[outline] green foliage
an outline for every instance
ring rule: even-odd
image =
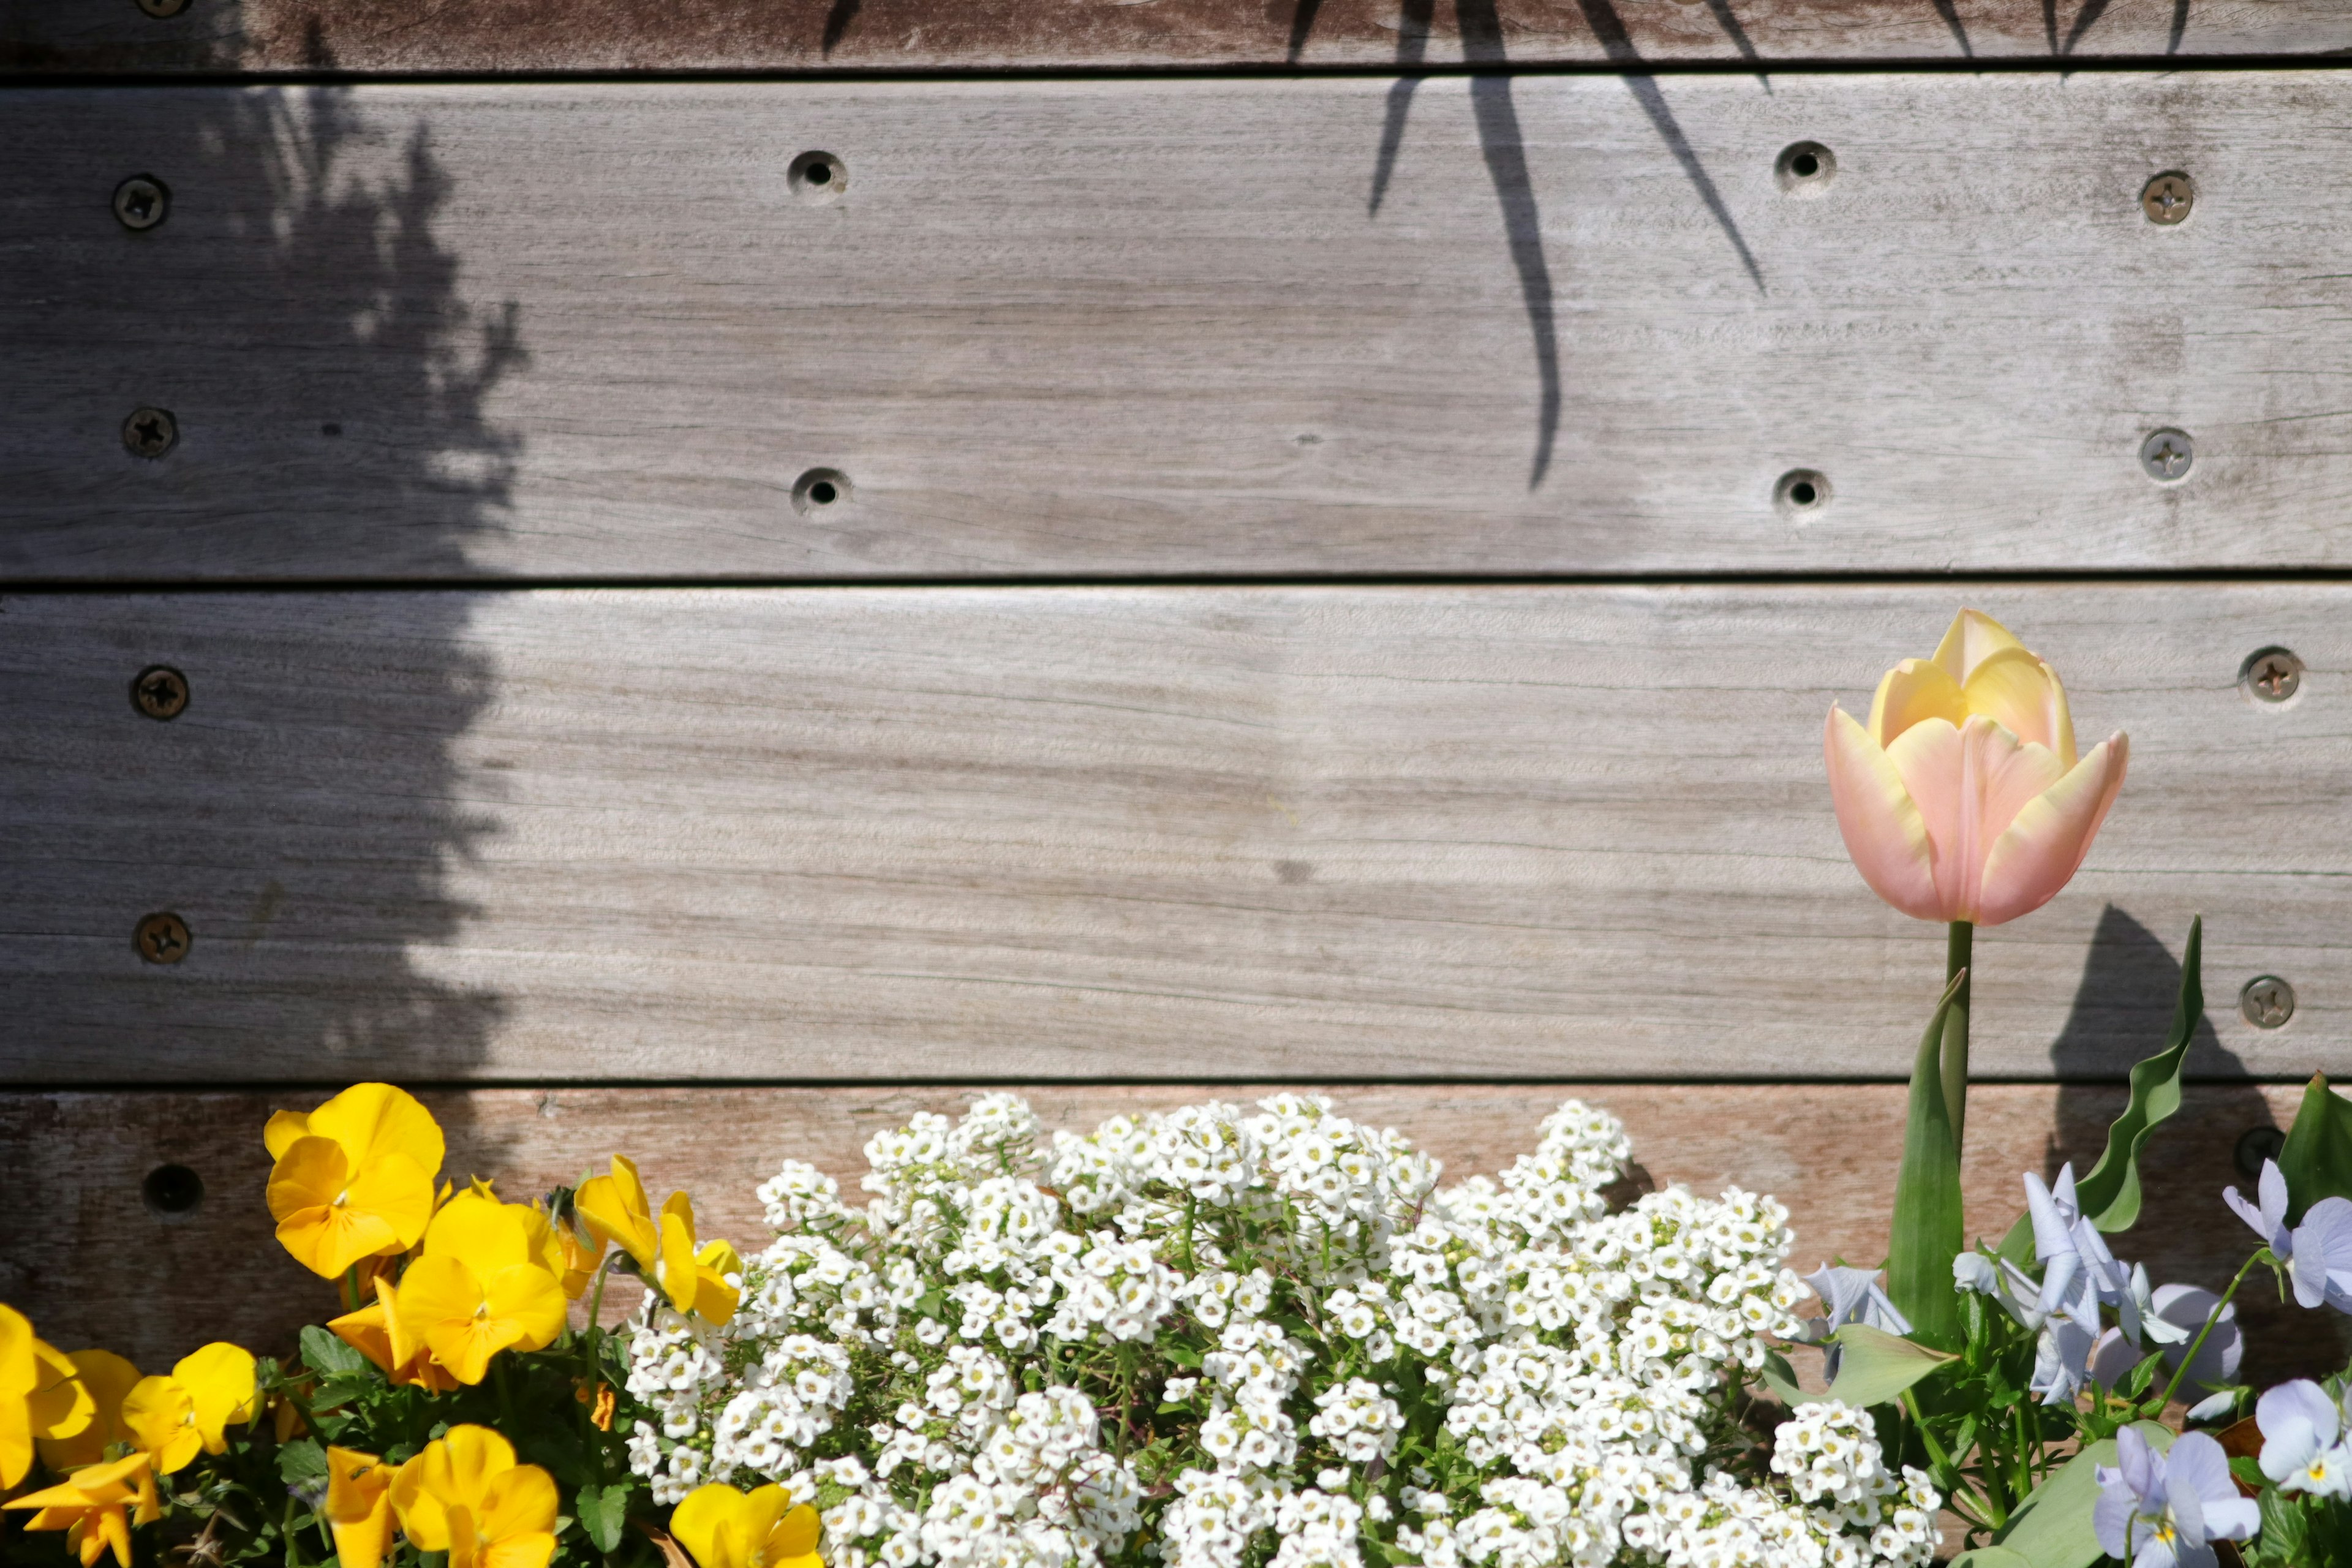
[[[2333,1092],[2324,1075],[2315,1074],[2308,1085],[2278,1162],[2288,1186],[2290,1198],[2289,1223],[2299,1223],[2309,1206],[2328,1196],[2352,1196],[2352,1104]]]
[[[1895,1196],[1890,1252],[1886,1267],[1889,1297],[1912,1325],[1912,1336],[1924,1345],[1947,1350],[1958,1347],[1963,1338],[1951,1272],[1952,1260],[1966,1246],[1958,1143],[1942,1082],[1942,1046],[1945,1026],[1967,978],[1965,971],[1952,981],[1931,1017],[1915,1058],[1903,1153]]]
[[[1840,1346],[1840,1367],[1830,1389],[1830,1396],[1861,1409],[1890,1402],[1935,1372],[1959,1359],[1862,1323],[1852,1323],[1843,1328],[1833,1336]]]
[[[2194,918],[2184,952],[2175,1012],[2162,1047],[2130,1069],[2128,1102],[2111,1126],[2100,1160],[2075,1187],[2081,1210],[2103,1232],[2127,1230],[2138,1218],[2143,1199],[2137,1162],[2154,1131],[2179,1110],[2185,1058],[2204,1007],[2201,985],[2201,917]],[[2001,1255],[2021,1261],[2031,1253],[2031,1218],[2021,1215],[2002,1242]]]
[[[2035,1568],[2089,1568],[2105,1558],[2093,1530],[2093,1511],[2100,1491],[2095,1470],[2116,1464],[2116,1445],[2111,1436],[2091,1444],[2054,1472],[2022,1503],[1995,1543]],[[2175,1434],[2154,1422],[2135,1424],[2152,1447],[2161,1452],[2168,1449]]]

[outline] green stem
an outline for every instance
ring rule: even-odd
[[[2183,1355],[2179,1365],[2161,1397],[2149,1409],[2152,1414],[2159,1414],[2172,1400],[2210,1333],[2230,1304],[2242,1283],[2255,1267],[2268,1256],[2268,1248],[2258,1249],[2240,1269]]]
[[[1969,1026],[1971,977],[1962,980],[1957,997],[1946,1018],[1940,1051],[1942,1089],[1953,1131],[1956,1153],[1963,1145],[1969,1077]],[[1970,969],[1974,925],[1968,921],[1952,921],[1948,929],[1947,985]]]

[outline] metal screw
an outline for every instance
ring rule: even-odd
[[[115,189],[111,203],[114,215],[125,228],[134,232],[142,232],[159,226],[168,215],[169,189],[159,180],[151,175],[138,174],[124,180]]]
[[[2271,975],[2261,975],[2248,982],[2240,994],[2241,1013],[2251,1025],[2263,1029],[2274,1029],[2287,1023],[2294,1012],[2295,999],[2292,987],[2283,979]]]
[[[123,443],[133,455],[149,459],[160,458],[177,443],[176,421],[169,411],[152,407],[140,407],[124,421],[121,432]]]
[[[136,0],[139,8],[152,18],[166,19],[177,16],[186,9],[189,0]]]
[[[142,959],[150,963],[166,965],[176,964],[186,957],[192,946],[192,934],[184,921],[175,913],[161,911],[144,916],[134,930],[133,945]]]
[[[2148,221],[2162,226],[2179,225],[2189,216],[2195,198],[2193,184],[2185,174],[2175,171],[2158,174],[2147,182],[2141,194],[2140,204]]]
[[[2296,654],[2281,647],[2265,647],[2250,656],[2242,667],[2240,681],[2244,689],[2258,701],[2270,704],[2284,703],[2296,693],[2305,666]]]
[[[2174,427],[2155,430],[2145,438],[2139,452],[2141,465],[2149,477],[2161,482],[2170,482],[2182,479],[2189,471],[2194,460],[2193,443],[2187,434]]]
[[[181,672],[170,667],[156,665],[142,669],[131,684],[131,699],[135,709],[145,717],[161,721],[167,721],[175,718],[186,708],[190,694],[189,683]]]

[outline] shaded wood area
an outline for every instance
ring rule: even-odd
[[[302,1270],[274,1242],[261,1195],[269,1167],[258,1131],[271,1108],[315,1104],[315,1093],[0,1094],[0,1144],[18,1151],[11,1202],[0,1210],[0,1293],[62,1347],[103,1342],[153,1368],[214,1337],[231,1337],[257,1350],[281,1349],[299,1325],[333,1313],[332,1288]],[[1627,1122],[1643,1179],[1713,1193],[1730,1184],[1775,1194],[1790,1208],[1800,1271],[1830,1258],[1874,1263],[1882,1256],[1905,1109],[1901,1086],[1698,1086],[1556,1085],[1366,1087],[1328,1090],[1342,1115],[1402,1131],[1445,1163],[1448,1179],[1498,1171],[1535,1144],[1539,1121],[1570,1095],[1606,1107]],[[753,1188],[787,1158],[807,1160],[842,1180],[855,1202],[865,1140],[922,1110],[954,1114],[971,1097],[961,1089],[592,1089],[428,1091],[424,1098],[450,1132],[449,1173],[488,1175],[516,1199],[578,1180],[618,1151],[637,1159],[656,1195],[688,1186],[705,1234],[725,1234],[751,1251],[767,1237]],[[2232,1165],[2235,1142],[2250,1128],[2287,1125],[2297,1090],[2192,1088],[2179,1117],[2158,1133],[2146,1179],[2150,1224],[2117,1240],[2118,1254],[2147,1263],[2155,1278],[2220,1285],[2256,1243],[2218,1195],[2244,1179]],[[2094,1163],[2123,1096],[2112,1088],[1982,1086],[1971,1096],[1966,1180],[1971,1230],[1999,1237],[2023,1206],[2019,1173]],[[1268,1085],[1036,1089],[1027,1091],[1046,1125],[1086,1131],[1108,1116],[1216,1098],[1243,1101],[1271,1091]],[[2256,1360],[2267,1367],[2340,1365],[2339,1316],[2276,1307],[2250,1288],[2246,1310]],[[151,1172],[171,1164],[196,1173],[205,1196],[192,1212],[160,1214],[142,1194]],[[634,1288],[623,1279],[606,1301],[610,1318],[628,1310]]]
[[[10,892],[0,951],[0,1073],[17,1083],[629,1079],[1901,1079],[1942,975],[1943,931],[1894,914],[1863,887],[1839,841],[1818,747],[1831,700],[1859,712],[1895,658],[1929,653],[1962,596],[2010,624],[2063,674],[2084,743],[2127,730],[2133,771],[2084,870],[2049,909],[1979,938],[1974,1063],[1992,1078],[2116,1078],[2162,1036],[2191,915],[2205,916],[2210,1023],[2190,1069],[2202,1078],[2344,1071],[2352,954],[2342,941],[2352,874],[2352,586],[2287,584],[2076,586],[723,589],[12,595],[0,602],[0,881]],[[2259,702],[2237,683],[2243,661],[2264,647],[2293,648],[2306,668],[2291,701]],[[125,700],[134,674],[161,664],[186,679],[186,711],[158,723]],[[2239,987],[2263,973],[2295,988],[2294,1017],[2267,1030],[2240,1016]],[[132,932],[153,912],[181,916],[194,940],[182,963],[142,963]]]
[[[39,0],[0,13],[0,69],[39,74],[106,71],[406,72],[672,70],[940,70],[1095,68],[1413,66],[1458,62],[1535,64],[1767,64],[2325,55],[2352,47],[2352,19],[2329,0],[1066,0],[1043,5],[1013,0],[470,0],[355,7],[303,0],[194,0],[170,20],[151,19],[125,0]]]
[[[1835,573],[2352,566],[2352,285],[2329,222],[2352,145],[2352,74],[2282,72],[1381,79],[29,89],[0,96],[0,265],[14,373],[0,388],[0,574],[18,581],[558,578],[799,580],[1260,574]],[[108,197],[135,173],[169,187],[167,221],[130,233]],[[2166,170],[2194,185],[2186,222],[2151,223],[2140,193]],[[2164,429],[2186,433],[2176,465],[2151,478],[2142,448]],[[173,416],[148,454],[124,430],[142,408]]]

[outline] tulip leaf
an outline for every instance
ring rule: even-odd
[[[2335,1093],[2323,1075],[2314,1075],[2277,1160],[2290,1194],[2289,1223],[2299,1223],[2309,1206],[2328,1196],[2352,1196],[2352,1104]]]
[[[1918,1048],[1911,1079],[1904,1149],[1896,1180],[1887,1272],[1888,1295],[1911,1325],[1914,1339],[1934,1348],[1957,1348],[1963,1338],[1951,1261],[1966,1246],[1958,1143],[1941,1079],[1941,1043],[1945,1024],[1967,979],[1966,971],[1954,977],[1930,1019]]]
[[[2035,1568],[2089,1568],[2105,1557],[2094,1530],[2094,1510],[2101,1490],[2095,1471],[2101,1466],[2113,1468],[2116,1459],[2116,1444],[2112,1437],[2090,1445],[2043,1480],[2013,1513],[1996,1544]],[[2175,1434],[2156,1423],[2145,1421],[2133,1424],[2157,1452],[2168,1451]],[[1981,1568],[2010,1568],[1998,1558],[1983,1563]]]
[[[1796,1373],[1786,1358],[1778,1352],[1767,1349],[1759,1373],[1759,1381],[1791,1408],[1826,1399],[1831,1395],[1806,1393],[1798,1384]]]
[[[2127,1230],[2139,1216],[2143,1194],[2137,1163],[2155,1129],[2178,1112],[2182,1100],[2181,1081],[2188,1051],[2203,1012],[2200,916],[2193,920],[2184,953],[2175,1012],[2162,1047],[2130,1068],[2127,1104],[2111,1125],[2104,1152],[2090,1173],[2076,1182],[2079,1210],[2103,1233]],[[2021,1215],[2001,1245],[2000,1255],[2019,1259],[2032,1256],[2031,1215]]]
[[[1840,1329],[1833,1337],[1840,1347],[1840,1366],[1828,1395],[1857,1409],[1889,1403],[1917,1382],[1958,1358],[1864,1323],[1851,1323]]]
[[[2032,1561],[2006,1547],[1992,1545],[1971,1550],[1953,1560],[1952,1568],[2036,1568]]]

